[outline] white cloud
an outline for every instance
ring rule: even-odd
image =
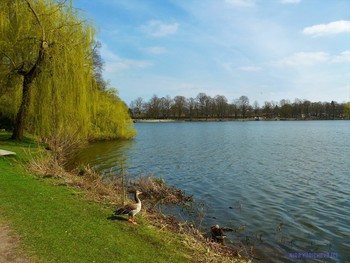
[[[140,68],[147,68],[153,65],[151,64],[153,63],[146,61],[142,61],[127,59],[123,59],[119,58],[119,59],[113,62],[106,62],[105,65],[105,69],[107,73],[115,73],[126,70]]]
[[[337,64],[342,63],[349,63],[350,61],[350,50],[346,50],[336,55],[332,55],[325,52],[298,52],[282,60],[280,64],[291,66],[310,66],[321,63]]]
[[[281,0],[280,2],[283,4],[296,4],[301,2],[301,0]]]
[[[169,35],[176,34],[178,30],[179,26],[179,24],[177,23],[166,24],[161,21],[157,20],[150,20],[144,25],[140,26],[140,30],[149,35],[155,37],[164,37]]]
[[[253,72],[260,71],[261,69],[260,67],[256,66],[244,66],[237,68],[241,71]]]
[[[230,72],[234,70],[234,67],[232,63],[228,62],[218,62],[218,64],[222,66],[225,70]]]
[[[350,62],[350,50],[347,50],[342,52],[338,55],[333,57],[331,61],[333,63],[345,63]]]
[[[314,25],[310,27],[307,27],[303,29],[303,33],[306,35],[317,36],[323,36],[332,35],[349,32],[350,34],[350,21],[342,20],[338,21],[331,22],[327,24],[322,24]]]
[[[329,53],[323,52],[296,52],[298,53],[294,53],[292,56],[285,58],[282,62],[282,64],[293,66],[309,66],[317,63],[329,61],[330,57]]]
[[[219,60],[218,59],[217,63],[227,71],[230,72],[242,71],[247,72],[254,72],[261,71],[262,69],[261,67],[253,65],[245,66],[239,66],[232,64],[234,63],[228,62],[222,62]]]
[[[255,0],[225,0],[225,4],[226,3],[234,7],[251,7],[255,6],[256,2]]]
[[[105,60],[105,69],[106,73],[117,73],[121,71],[132,69],[143,68],[151,67],[153,65],[150,61],[121,58],[107,47],[107,45],[103,44],[101,50],[101,55],[104,60]]]
[[[163,47],[155,46],[153,47],[149,47],[144,49],[147,53],[155,55],[158,55],[163,54],[167,52],[167,49]]]

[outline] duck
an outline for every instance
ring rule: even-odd
[[[134,216],[140,212],[142,206],[141,201],[139,198],[139,195],[143,193],[142,192],[137,190],[136,192],[135,190],[134,198],[136,203],[130,204],[125,205],[125,206],[118,209],[114,212],[114,215],[128,215],[128,221],[133,224],[137,224],[134,220]]]

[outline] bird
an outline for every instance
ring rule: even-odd
[[[225,236],[222,227],[221,229],[219,225],[216,225],[211,227],[212,240],[219,243],[224,244],[224,239],[226,236],[226,234]]]
[[[141,194],[142,194],[142,192],[137,190],[135,193],[134,198],[136,203],[132,204],[128,204],[118,209],[114,212],[114,215],[128,215],[128,221],[133,224],[137,224],[134,220],[134,216],[138,213],[140,212],[142,206],[141,201],[138,196]]]

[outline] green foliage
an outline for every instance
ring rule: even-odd
[[[118,97],[115,89],[108,89],[106,90],[98,91],[97,94],[98,99],[96,104],[95,113],[91,120],[92,128],[91,127],[92,132],[90,135],[89,139],[108,138],[113,138],[117,135],[119,137],[126,138],[130,138],[134,136],[135,132],[132,128],[132,121],[129,116],[128,111],[128,107]]]
[[[116,93],[101,89],[97,86],[102,82],[94,73],[94,43],[95,29],[91,24],[81,19],[77,11],[63,1],[59,2],[51,0],[4,0],[0,6],[0,28],[1,32],[0,47],[0,114],[14,120],[22,100],[23,72],[29,72],[36,63],[44,42],[45,46],[44,62],[40,66],[40,72],[34,79],[30,92],[30,103],[28,107],[25,129],[29,132],[45,138],[62,130],[67,134],[77,134],[82,139],[129,138],[135,134],[131,121],[124,104],[118,97]]]
[[[350,102],[349,102],[345,104],[344,107],[344,114],[346,119],[350,119]]]

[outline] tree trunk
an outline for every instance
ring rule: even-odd
[[[40,69],[44,61],[45,55],[45,48],[47,48],[47,44],[45,41],[41,41],[41,43],[37,59],[35,63],[32,67],[28,72],[19,72],[24,78],[23,80],[22,99],[20,107],[16,117],[15,127],[14,128],[13,133],[11,138],[15,140],[23,140],[23,135],[25,120],[28,112],[28,108],[30,104],[30,89],[33,82],[39,74],[41,70]]]
[[[16,117],[15,125],[12,136],[12,139],[17,140],[22,140],[23,138],[23,134],[25,121],[30,103],[30,89],[32,82],[31,78],[28,78],[28,76],[25,76],[23,82],[22,99],[20,107]]]

